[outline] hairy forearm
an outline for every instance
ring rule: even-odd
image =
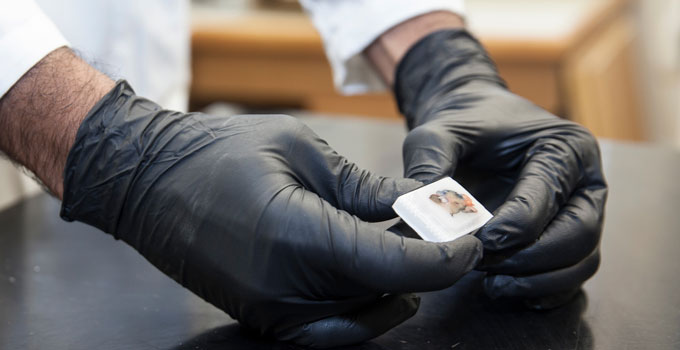
[[[397,66],[410,47],[427,35],[439,30],[465,27],[461,17],[451,12],[445,11],[436,11],[412,18],[397,25],[384,33],[371,44],[364,52],[365,54],[379,72],[387,84],[391,86],[394,81],[394,76]]]
[[[63,171],[68,153],[74,141],[78,127],[90,109],[114,86],[114,82],[79,58],[69,48],[60,48],[50,53],[26,73],[0,100],[0,150],[14,161],[32,171],[55,196],[62,198],[63,192]]]

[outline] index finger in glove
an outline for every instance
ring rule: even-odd
[[[459,139],[460,136],[448,133],[440,128],[446,128],[435,123],[428,123],[420,126],[410,131],[405,139],[403,147],[403,155],[405,168],[404,173],[407,178],[412,178],[425,183],[430,183],[446,175],[452,176],[457,164],[458,159],[462,152],[462,145]]]
[[[346,158],[340,155],[310,129],[300,122],[296,122],[297,132],[293,146],[288,151],[288,162],[299,182],[308,189],[338,208],[357,216],[364,220],[375,221],[381,221],[393,218],[395,214],[391,207],[399,196],[422,186],[420,182],[408,179],[389,178],[375,175],[351,162]]]
[[[389,231],[371,232],[370,228],[359,224],[357,237],[345,237],[347,246],[350,250],[344,253],[351,253],[345,266],[345,274],[351,279],[372,289],[380,290],[393,293],[430,291],[449,287],[478,264],[482,256],[482,246],[480,241],[472,235],[467,235],[451,242],[439,243],[434,243],[412,238],[401,237]]]
[[[505,202],[494,212],[494,216],[477,234],[484,244],[485,250],[498,251],[524,246],[535,241],[567,201],[573,191],[581,180],[583,175],[580,161],[572,148],[567,142],[556,139],[544,139],[537,142],[529,152],[526,163],[522,169],[517,183]]]
[[[279,244],[285,244],[291,255],[306,268],[317,271],[321,279],[308,282],[310,289],[319,291],[326,297],[344,297],[372,293],[398,293],[437,290],[450,286],[467,272],[473,269],[481,259],[482,253],[481,242],[473,236],[469,235],[450,242],[436,243],[401,237],[383,229],[379,225],[367,223],[335,207],[315,194],[298,187],[281,191],[270,205],[270,215],[258,225],[261,232],[277,232]]]

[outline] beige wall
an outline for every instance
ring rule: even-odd
[[[639,60],[642,85],[640,91],[643,98],[643,106],[646,119],[649,139],[655,142],[673,146],[680,149],[680,0],[638,0],[636,4],[639,35]]]

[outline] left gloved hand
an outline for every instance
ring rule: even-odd
[[[602,173],[598,145],[594,137],[582,126],[554,116],[506,89],[493,64],[480,44],[464,30],[446,30],[429,35],[412,47],[400,63],[396,74],[395,93],[400,109],[406,117],[410,131],[404,142],[405,175],[427,183],[446,175],[454,175],[486,206],[496,214],[477,234],[485,246],[485,291],[492,297],[506,296],[523,298],[536,308],[554,307],[568,300],[597,269],[599,264],[599,245],[607,187]]]

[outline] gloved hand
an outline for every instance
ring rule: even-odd
[[[401,237],[361,220],[384,220],[394,215],[390,207],[398,195],[422,185],[414,180],[377,177],[339,156],[322,140],[296,119],[284,116],[244,116],[222,117],[166,111],[151,101],[136,96],[126,82],[120,82],[90,112],[79,129],[65,168],[62,218],[91,224],[130,244],[158,268],[189,289],[258,333],[302,344],[323,347],[354,343],[375,337],[413,315],[418,307],[418,297],[398,293],[446,288],[474,267],[481,257],[481,242],[472,236],[440,245]]]
[[[566,302],[599,267],[599,246],[607,188],[601,168],[598,144],[592,135],[580,125],[558,118],[507,90],[494,65],[479,42],[464,30],[445,30],[428,35],[410,49],[397,68],[395,94],[401,111],[406,116],[409,130],[403,149],[406,176],[426,183],[446,175],[454,176],[491,210],[495,210],[494,217],[476,234],[483,242],[485,251],[482,269],[488,271],[485,281],[485,292],[492,297],[520,297],[536,308],[550,308]]]

